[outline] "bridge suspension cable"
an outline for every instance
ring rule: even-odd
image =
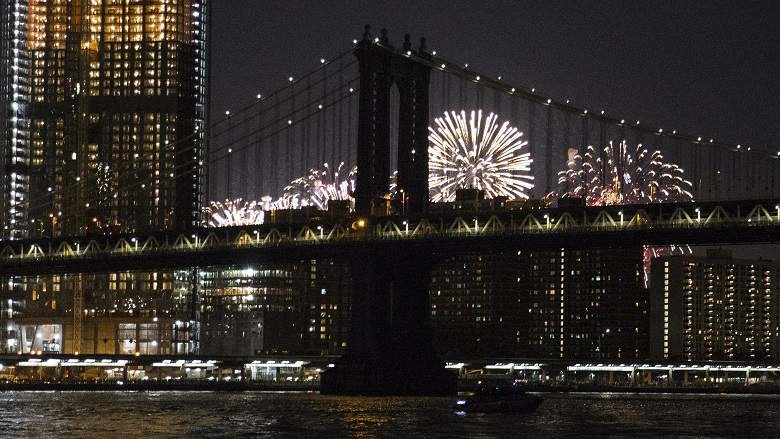
[[[501,77],[493,78],[440,56],[420,56],[410,51],[404,56],[431,69],[432,92],[428,111],[433,116],[448,110],[480,108],[501,114],[525,131],[529,149],[535,159],[534,172],[537,183],[536,197],[544,195],[556,184],[558,171],[565,166],[569,148],[582,149],[594,143],[602,147],[610,140],[647,144],[662,151],[668,160],[684,167],[697,190],[696,199],[744,199],[760,195],[767,198],[780,196],[780,158],[764,149],[722,143],[709,139],[651,127],[645,123],[613,117],[602,111],[592,111],[542,96],[533,88],[512,86]],[[169,175],[150,175],[121,183],[125,192],[164,187],[162,180],[173,181],[191,175],[200,167],[207,166],[208,197],[212,200],[228,197],[257,198],[263,195],[273,195],[292,179],[323,162],[352,164],[356,138],[353,118],[357,109],[353,102],[359,93],[352,47],[271,93],[210,124],[207,133],[211,147],[206,158],[193,156],[197,132],[165,145],[164,151],[186,158],[165,172]],[[63,188],[26,200],[31,211],[52,210],[54,201],[64,205],[77,200],[82,203],[110,203],[113,195],[99,195],[95,189],[101,176],[95,175]],[[397,50],[376,41],[377,46],[389,51]],[[224,172],[216,169],[224,165]]]
[[[349,63],[344,63],[344,58],[352,51],[347,51],[329,60],[322,62],[318,68],[302,76],[291,84],[277,90],[264,98],[242,108],[234,115],[211,124],[209,137],[211,141],[239,126],[247,125],[255,120],[260,120],[264,115],[288,103],[277,97],[286,90],[292,89],[295,84],[304,81],[309,81],[319,72],[323,72],[323,77],[308,84],[306,88],[301,88],[300,94],[325,81],[328,75],[328,67],[336,64],[339,72],[348,69],[355,64],[354,59]],[[305,111],[308,103],[299,106],[290,109],[268,123],[261,125],[251,133],[240,138],[219,144],[211,152],[208,158],[188,160],[175,166],[165,178],[178,178],[189,174],[193,167],[204,165],[204,159],[210,164],[223,160],[228,155],[223,152],[230,149],[254,134],[256,144],[272,136],[293,128],[312,115],[300,118],[301,112]],[[98,182],[99,176],[94,174],[90,179],[80,179],[74,184],[62,188],[61,193],[51,192],[29,199],[27,203],[31,210],[47,209],[55,200],[63,205],[78,198],[83,190],[93,187]],[[165,149],[181,156],[198,147],[193,141],[197,135],[197,132],[165,145]],[[345,97],[337,98],[341,90],[336,89],[317,96],[321,103],[317,110],[326,110],[342,101]],[[124,190],[135,188],[145,189],[146,185],[153,185],[164,177],[159,175],[151,175],[144,179],[138,179],[129,185],[123,185]],[[88,203],[106,201],[108,197],[91,196],[86,198],[82,197],[81,202]],[[244,116],[240,124],[235,123],[233,117]],[[261,105],[268,102],[270,98],[275,98],[272,106]],[[282,128],[281,123],[297,118],[297,119]],[[251,142],[237,149],[244,150],[252,146]],[[258,107],[262,107],[256,113],[248,114]],[[280,126],[274,130],[269,132],[275,124]]]
[[[216,151],[220,154],[210,158],[210,163],[217,163],[237,153],[247,149],[264,140],[271,139],[278,134],[284,132],[294,126],[308,120],[318,113],[308,103],[288,113],[279,115],[267,124],[244,135],[237,139],[232,139]],[[335,91],[333,99],[325,104],[317,104],[316,110],[324,110],[351,98],[357,89],[353,87],[352,91],[347,90]],[[200,165],[197,160],[191,160],[176,166],[172,169],[174,178],[184,175],[188,175],[192,167]],[[125,190],[135,188],[143,188],[143,185],[153,181],[157,177],[150,177],[143,180],[139,180],[127,186],[123,186]],[[107,200],[107,198],[94,197],[87,200],[87,202]],[[32,209],[50,204],[48,202],[31,206]],[[241,143],[241,141],[252,138],[254,142]],[[357,86],[357,79],[353,79],[350,84]],[[76,197],[75,193],[71,192],[65,196]],[[299,114],[307,109],[311,110],[301,116]],[[340,97],[335,95],[340,93]]]

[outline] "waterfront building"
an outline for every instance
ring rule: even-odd
[[[100,231],[128,231],[192,226],[198,223],[207,168],[201,163],[207,155],[209,1],[171,0],[119,1],[115,0],[65,1],[8,0],[0,3],[0,126],[0,152],[2,171],[0,206],[3,238],[69,235]]]
[[[0,287],[0,353],[13,354],[22,353],[148,355],[200,354],[204,355],[241,356],[274,354],[338,355],[346,348],[350,316],[350,285],[348,268],[328,260],[310,260],[291,263],[266,264],[250,267],[211,268],[186,271],[124,272],[89,274],[14,277]]]
[[[434,269],[431,288],[431,312],[436,346],[441,355],[449,359],[497,358],[631,359],[641,359],[647,355],[647,300],[642,278],[642,250],[639,246],[617,249],[572,249],[524,250],[509,254],[485,254],[461,256],[447,260]]]
[[[346,345],[350,322],[350,282],[348,269],[330,260],[309,260],[290,263],[262,264],[252,267],[225,269],[209,269],[200,271],[198,293],[201,353],[205,355],[236,355],[285,354],[334,355],[342,353]]]
[[[187,284],[170,272],[115,272],[111,273],[17,277],[2,286],[2,304],[0,308],[0,353],[64,353],[146,355],[190,354],[197,351],[197,337],[188,300]]]
[[[737,360],[759,361],[780,359],[780,265],[764,259],[737,259],[728,251],[717,249],[707,251],[705,256],[667,256],[654,260],[651,270],[650,331],[651,354],[653,358],[692,361]]]

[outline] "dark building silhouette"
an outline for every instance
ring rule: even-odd
[[[493,358],[509,357],[520,358],[609,359],[640,359],[647,356],[647,298],[641,275],[642,261],[641,247],[618,249],[574,249],[524,250],[511,254],[489,254],[458,256],[438,265],[434,270],[431,288],[432,319],[436,346],[443,357],[450,359]]]
[[[197,318],[200,328],[200,353],[208,355],[306,354],[311,355],[333,355],[342,353],[346,346],[350,319],[350,290],[349,272],[345,265],[328,260],[311,260],[284,264],[266,264],[250,268],[204,270],[199,273],[200,281]]]

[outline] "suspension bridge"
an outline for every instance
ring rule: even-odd
[[[44,238],[0,243],[0,274],[7,277],[28,274],[205,267],[297,258],[334,257],[353,264],[353,329],[347,353],[323,378],[323,391],[335,393],[436,394],[452,392],[453,383],[432,351],[427,300],[430,269],[437,259],[462,252],[568,245],[611,246],[617,242],[633,244],[779,242],[780,232],[780,153],[755,146],[729,144],[703,136],[680,133],[672,127],[657,126],[547,97],[534,90],[484,75],[465,64],[450,61],[428,48],[424,39],[413,44],[408,35],[396,48],[385,31],[373,35],[368,27],[352,48],[330,59],[322,59],[318,68],[297,78],[290,77],[287,85],[210,125],[208,161],[180,161],[172,173],[187,177],[196,168],[208,168],[209,180],[201,199],[278,199],[293,180],[326,163],[357,166],[354,194],[355,210],[335,217],[314,213],[300,219],[243,227],[214,228],[194,227],[183,230],[135,230],[117,234]],[[695,202],[585,207],[548,206],[442,211],[429,202],[429,130],[431,116],[473,110],[499,115],[522,131],[534,164],[529,170],[534,183],[525,195],[538,200],[557,190],[559,172],[566,169],[572,150],[585,151],[589,146],[613,143],[645,144],[685,170]],[[150,182],[138,180],[135,184],[140,190]]]

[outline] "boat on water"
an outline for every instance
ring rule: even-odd
[[[536,410],[544,399],[540,396],[527,393],[514,383],[508,384],[484,384],[471,396],[461,398],[456,401],[455,409],[458,411],[476,413],[528,413]]]

